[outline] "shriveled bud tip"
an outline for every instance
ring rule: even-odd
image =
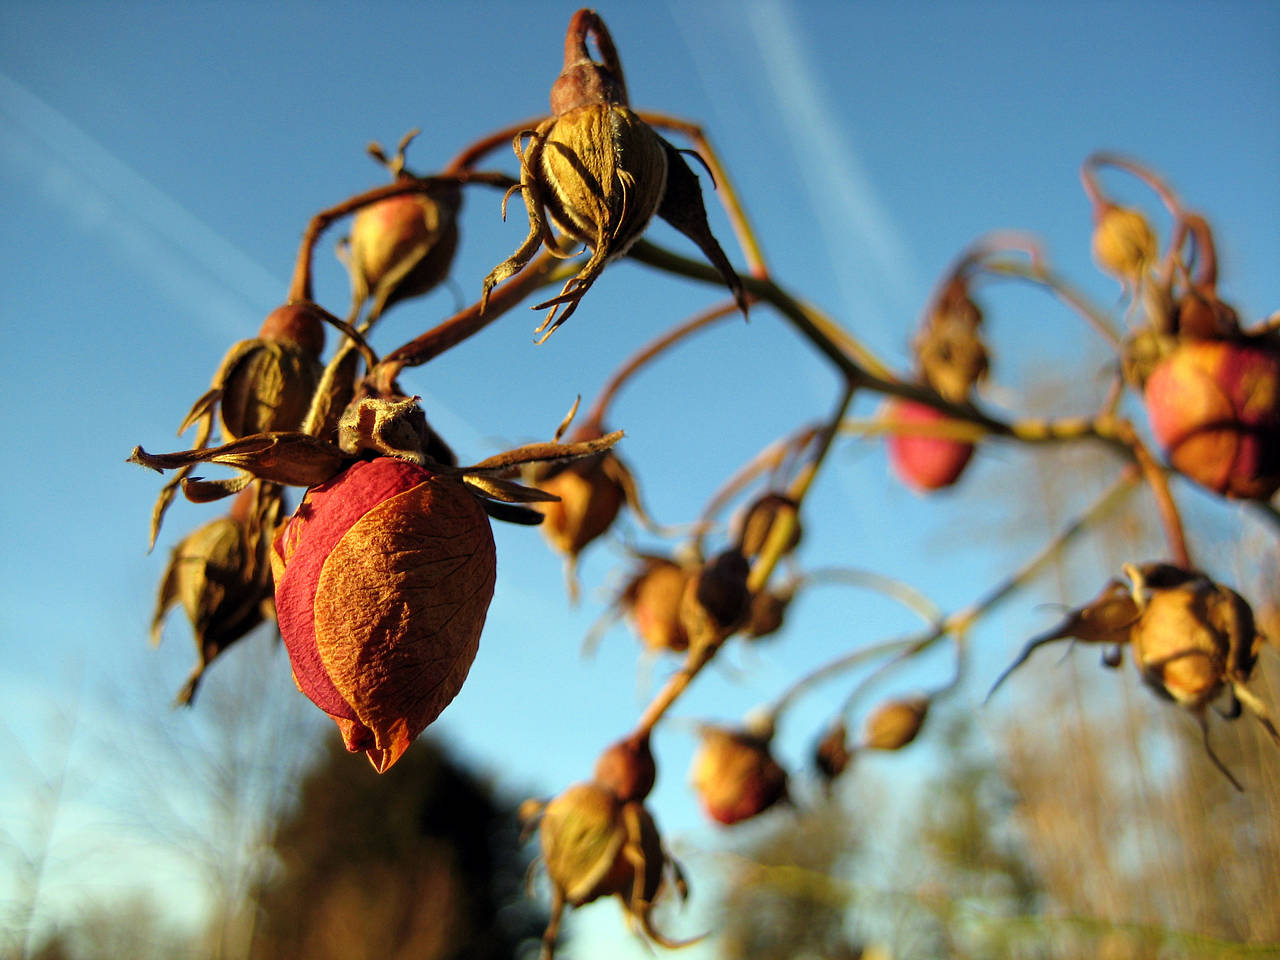
[[[611,792],[623,803],[642,800],[651,792],[656,780],[656,765],[651,749],[649,736],[631,737],[614,743],[601,754],[597,761],[594,773],[594,782]]]
[[[930,702],[928,697],[921,696],[887,701],[875,709],[868,717],[864,727],[862,746],[867,749],[896,751],[911,743],[917,736],[926,718]]]
[[[558,116],[578,107],[591,104],[608,104],[626,106],[628,99],[620,62],[611,37],[604,23],[592,9],[580,9],[572,17],[566,33],[563,70],[552,86],[550,104],[553,115]],[[592,58],[587,42],[590,35],[595,40],[600,56],[599,62]]]
[[[1136,209],[1107,204],[1097,217],[1092,243],[1095,260],[1102,269],[1126,283],[1134,284],[1157,259],[1158,243],[1154,232],[1143,214]]]

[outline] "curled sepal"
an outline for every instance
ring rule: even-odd
[[[340,471],[349,458],[336,446],[303,433],[277,432],[250,436],[217,447],[162,454],[150,454],[137,445],[127,461],[161,472],[172,469],[184,469],[202,463],[218,464],[243,471],[257,479],[292,486],[310,487],[328,480]],[[199,495],[205,498],[211,487],[207,484],[199,488]]]
[[[179,704],[190,705],[206,668],[220,653],[272,615],[270,566],[265,555],[270,536],[278,520],[282,501],[278,486],[258,485],[242,492],[228,514],[206,523],[181,540],[174,549],[163,576],[151,625],[151,641],[158,645],[166,615],[175,605],[181,605],[190,622],[200,660],[176,698]]]

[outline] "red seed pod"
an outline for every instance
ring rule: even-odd
[[[892,469],[902,482],[917,492],[925,493],[949,487],[958,481],[975,451],[972,443],[939,437],[912,435],[908,432],[890,434],[886,440],[888,455]],[[946,416],[931,406],[908,401],[895,401],[887,407],[888,419],[909,427],[915,424],[924,425],[947,423]]]
[[[309,490],[296,512],[277,537],[272,554],[278,619],[299,689],[337,722],[349,751],[366,751],[376,770],[384,773],[457,694],[474,658],[495,582],[495,551],[486,513],[460,482],[430,472],[404,460],[384,457],[358,462],[333,479]]]
[[[787,797],[787,773],[772,757],[767,739],[745,731],[709,726],[702,730],[702,743],[694,759],[691,777],[693,787],[708,815],[722,824],[731,825],[755,816]]]
[[[1241,499],[1269,499],[1280,486],[1280,351],[1268,339],[1184,340],[1155,369],[1147,380],[1144,395],[1153,433],[1174,466],[1200,484],[1220,494]]]
[[[646,799],[656,781],[656,765],[651,749],[649,735],[640,737],[629,737],[613,744],[604,751],[597,760],[593,778],[595,783],[607,789],[622,802]]]

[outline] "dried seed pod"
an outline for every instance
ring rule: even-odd
[[[337,722],[349,750],[366,752],[375,768],[384,773],[457,694],[474,658],[495,581],[495,551],[489,521],[479,503],[461,483],[400,459],[384,457],[355,463],[332,480],[311,489],[276,540],[272,554],[279,624],[300,690]]]
[[[648,649],[654,651],[682,652],[688,649],[689,639],[680,615],[681,600],[691,573],[681,565],[663,557],[648,556],[643,558],[643,566],[626,587],[621,602],[635,631]]]
[[[888,700],[880,705],[867,717],[864,725],[861,747],[865,749],[896,751],[911,743],[917,736],[926,718],[930,702],[927,696]]]
[[[214,378],[211,390],[216,391],[223,436],[229,441],[260,433],[294,430],[301,426],[323,371],[319,358],[324,342],[324,326],[317,308],[307,302],[281,306],[267,316],[257,338],[239,342],[228,352]],[[199,403],[191,414],[199,414]]]
[[[902,482],[917,492],[926,493],[949,487],[958,481],[974,453],[974,444],[945,438],[911,434],[910,430],[913,425],[925,426],[948,423],[946,415],[928,405],[909,401],[893,401],[886,408],[886,418],[905,427],[903,432],[889,434],[885,442],[891,467]]]
[[[191,625],[200,660],[177,697],[179,704],[191,704],[205,669],[224,650],[271,616],[271,589],[270,568],[265,551],[278,516],[281,503],[278,489],[255,485],[239,493],[230,513],[207,523],[188,535],[174,548],[163,577],[151,626],[152,643],[159,643],[165,617],[174,605],[181,604]]]
[[[652,908],[670,875],[682,897],[687,893],[678,865],[665,853],[654,819],[639,801],[621,802],[613,793],[596,783],[580,783],[565,790],[544,807],[538,829],[544,862],[553,890],[551,917],[544,938],[544,958],[551,958],[564,906],[578,907],[608,895],[618,895],[629,921],[636,923],[647,938],[668,948],[684,945],[659,934],[652,925]]]
[[[1101,269],[1116,277],[1127,286],[1136,287],[1151,265],[1155,263],[1158,253],[1158,244],[1155,234],[1144,215],[1136,209],[1105,203],[1101,207],[1096,218],[1092,244],[1094,258]]]
[[[982,312],[970,295],[967,281],[961,274],[952,276],[936,298],[912,344],[916,365],[922,380],[947,399],[957,403],[962,402],[976,384],[986,376],[989,368],[989,354],[980,334]]]
[[[777,632],[783,625],[787,608],[794,595],[791,589],[784,588],[777,590],[766,589],[752,595],[750,610],[747,621],[743,629],[743,635],[750,639],[759,639]]]
[[[439,183],[422,192],[395,196],[363,208],[354,216],[349,241],[349,267],[354,295],[358,301],[371,300],[370,316],[377,317],[396,302],[428,293],[447,277],[458,243],[458,215],[463,197],[457,183]]]
[[[755,558],[764,547],[775,523],[781,516],[791,516],[793,525],[792,531],[783,548],[783,554],[790,554],[798,545],[802,536],[798,507],[794,499],[784,494],[768,491],[751,503],[739,524],[738,549],[747,558]]]
[[[772,756],[768,738],[743,730],[707,726],[702,729],[700,746],[694,758],[691,775],[692,785],[708,815],[722,824],[732,825],[755,816],[787,797],[787,773]]]
[[[749,614],[751,606],[751,595],[746,584],[751,567],[738,548],[729,548],[707,562],[686,582],[680,602],[680,619],[692,645],[719,642],[741,626]]]
[[[1280,487],[1280,349],[1268,338],[1239,338],[1232,340],[1183,340],[1149,375],[1143,392],[1153,433],[1174,466],[1201,485],[1224,496],[1245,499],[1269,499]]]
[[[553,468],[533,471],[528,481],[548,493],[558,496],[558,501],[544,503],[539,506],[545,518],[541,526],[546,537],[555,550],[573,561],[584,548],[607,531],[628,499],[628,491],[633,486],[628,469],[612,450]],[[569,438],[571,442],[597,439],[606,433],[601,425],[591,422],[576,430]]]
[[[649,735],[633,736],[614,743],[603,752],[597,760],[593,777],[594,782],[614,794],[620,802],[641,801],[647,797],[656,782],[656,765],[651,749]]]
[[[531,226],[525,241],[511,257],[493,269],[484,281],[482,305],[495,286],[521,270],[543,243],[553,250],[561,249],[551,234],[547,216],[565,235],[589,246],[592,257],[556,297],[536,305],[535,309],[553,308],[538,329],[544,339],[572,314],[580,300],[609,262],[623,255],[640,236],[655,213],[693,239],[721,273],[745,312],[743,287],[709,228],[697,179],[678,152],[629,109],[621,65],[608,30],[594,11],[583,9],[574,15],[567,30],[563,71],[551,89],[552,117],[536,127],[526,148],[520,136],[514,146],[521,165],[521,188]],[[587,45],[588,36],[594,37],[602,60],[593,60]]]
[[[847,729],[841,721],[831,726],[814,747],[813,756],[814,767],[828,786],[846,770],[853,757],[853,753],[850,749]]]

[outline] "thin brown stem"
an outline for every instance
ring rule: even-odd
[[[737,314],[738,306],[734,299],[713,307],[694,316],[644,347],[617,369],[601,391],[586,418],[587,423],[598,423],[603,422],[609,406],[620,389],[632,376],[665,351],[687,337],[717,321]]]
[[[535,130],[547,117],[538,117],[496,131],[470,144],[452,159],[442,172],[446,174],[462,173],[471,170],[482,158],[498,149],[505,148],[509,149],[514,139],[525,132]]]
[[[1192,564],[1181,516],[1170,489],[1166,472],[1153,458],[1130,422],[1122,420],[1119,424],[1119,435],[1129,447],[1155,500],[1170,553],[1170,558],[1176,565],[1190,569]]]

